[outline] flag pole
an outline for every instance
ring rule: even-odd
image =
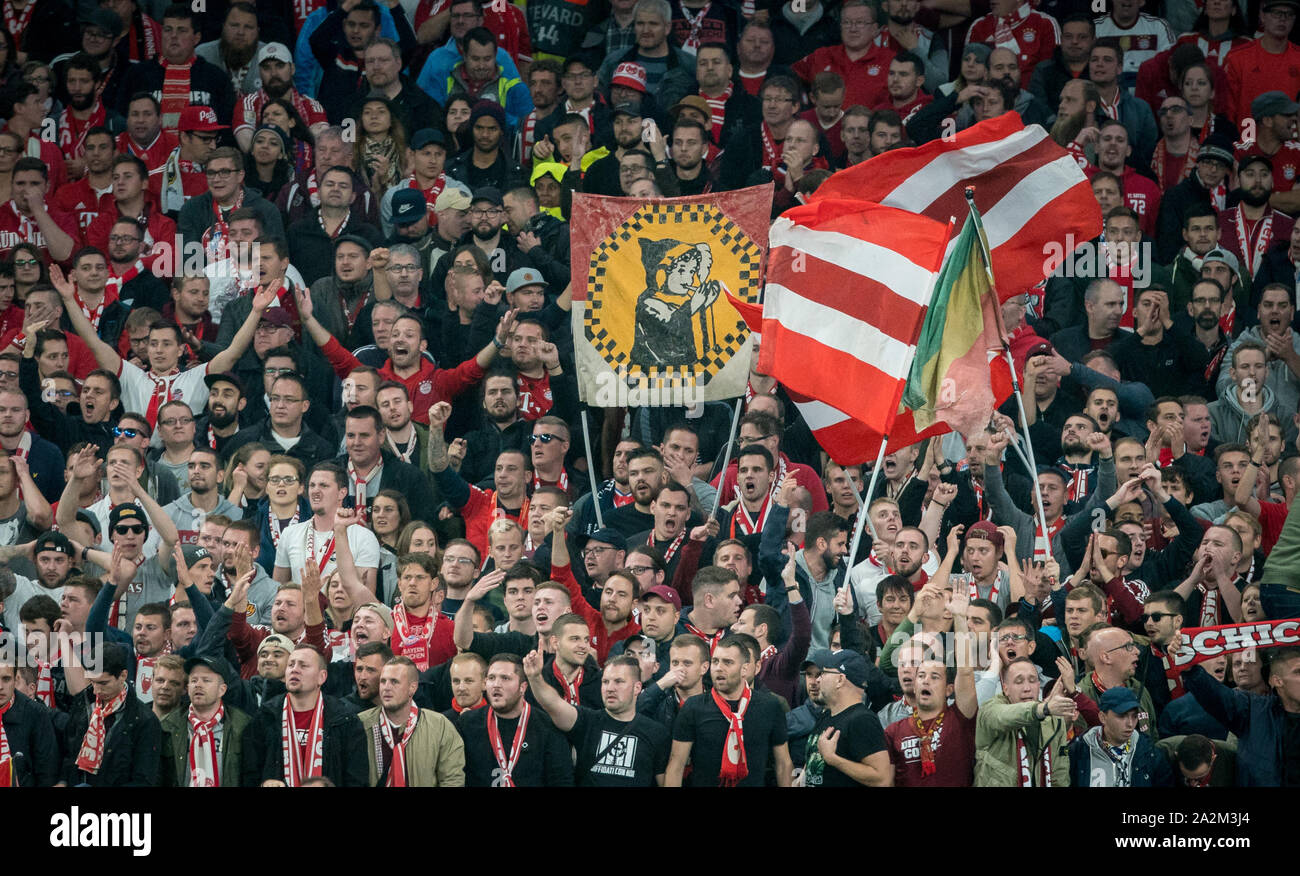
[[[726,473],[731,459],[731,451],[736,439],[741,410],[744,399],[741,397],[736,400],[729,437],[725,449],[723,463],[718,479],[718,487],[715,497],[715,503],[709,517],[716,517],[721,506]]]
[[[1001,314],[999,302],[993,309],[998,335],[1009,370],[1021,424],[1024,430],[1025,442],[1024,449],[1037,505],[1037,515],[1042,535],[1036,535],[1033,554],[1041,553],[1048,556],[1052,554],[1041,491],[1037,479],[1037,469],[1022,392]],[[991,288],[997,293],[991,267],[991,258],[980,215],[974,200],[974,187],[967,186],[965,192],[968,208],[976,227],[982,255]],[[1007,436],[1013,441],[1015,436]]]
[[[589,475],[592,484],[599,484],[598,475],[594,462],[594,458],[590,436],[588,413],[586,406],[581,409],[581,418]],[[594,507],[598,528],[604,528],[603,517],[600,506],[599,493],[598,487],[592,491],[592,502]]]
[[[871,528],[873,542],[878,539],[878,535],[869,519],[869,509],[873,492],[883,466],[883,461],[887,451],[889,437],[885,435],[882,440],[869,482],[864,500],[861,500],[848,555],[848,565],[851,570],[856,563],[857,553],[864,530],[864,525]]]

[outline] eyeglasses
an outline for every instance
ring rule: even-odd
[[[638,576],[648,573],[653,570],[654,567],[649,565],[642,565],[632,566],[625,566],[625,570],[632,573],[633,575]]]
[[[1028,636],[1021,634],[1005,634],[998,637],[998,642],[1002,644],[1006,644],[1014,642],[1028,641]]]
[[[387,268],[388,272],[401,274],[402,273],[414,273],[419,271],[420,269],[418,265],[404,265],[390,264]]]
[[[590,557],[600,555],[615,550],[613,546],[606,545],[586,548],[579,553],[584,559]]]
[[[75,397],[76,393],[71,390],[65,390],[56,390],[54,395],[58,398],[70,398]],[[4,373],[0,373],[0,376],[8,376]]]
[[[1130,641],[1125,644],[1108,649],[1105,653],[1110,653],[1116,650],[1137,650],[1139,646],[1135,643]]]
[[[1144,613],[1141,615],[1141,619],[1144,623],[1149,621],[1155,623],[1159,623],[1166,618],[1174,617],[1175,613],[1165,612],[1155,612],[1151,613]]]
[[[551,433],[538,433],[529,436],[529,444],[533,445],[539,442],[547,446],[554,441],[563,440],[561,436]]]
[[[20,148],[16,147],[3,146],[5,147],[0,147],[0,153],[7,154],[18,154],[24,151]]]
[[[196,421],[194,417],[174,417],[163,420],[159,420],[159,424],[165,427],[172,428],[190,424]]]
[[[29,267],[39,265],[40,261],[34,258],[30,258],[26,259],[15,259],[13,263],[15,267]]]
[[[268,398],[271,405],[281,404],[295,404],[301,402],[302,399],[295,397],[279,395],[273,395]]]
[[[19,371],[14,371],[5,370],[0,372],[0,379],[15,380],[19,379]]]
[[[145,434],[142,430],[131,428],[115,427],[113,430],[113,435],[118,438],[124,437],[130,439],[136,438]]]
[[[739,436],[739,440],[742,445],[747,445],[761,442],[774,437],[773,433],[751,437]]]
[[[230,178],[240,171],[233,168],[228,169],[205,169],[205,175],[211,178],[224,179]],[[210,142],[215,142],[217,137],[213,136]],[[196,137],[201,136],[196,134]],[[201,137],[199,139],[206,139]]]
[[[456,565],[471,566],[471,567],[476,565],[476,561],[471,558],[465,557],[444,556],[443,563],[451,563]]]
[[[480,208],[471,208],[468,212],[468,216],[478,216],[499,215],[505,213],[502,208],[493,207],[493,208],[484,209]]]
[[[123,243],[140,242],[143,238],[133,235],[110,235],[108,239],[110,243]]]
[[[298,476],[272,476],[267,479],[268,484],[275,486],[284,485],[292,485],[298,482]]]
[[[145,533],[145,527],[142,525],[120,525],[113,528],[116,535],[141,535]]]
[[[294,368],[280,368],[268,367],[264,369],[264,374],[270,376],[278,376],[295,373]]]

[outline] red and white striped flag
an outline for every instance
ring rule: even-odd
[[[1001,302],[1037,286],[1077,247],[1101,233],[1100,209],[1077,162],[1038,125],[1025,127],[1017,114],[1011,112],[963,130],[948,140],[936,140],[919,147],[892,150],[833,175],[817,189],[811,200],[850,198],[869,201],[921,214],[942,222],[968,214],[965,188],[972,185],[991,251],[992,269]]]
[[[762,345],[758,370],[778,380],[791,393],[813,399],[841,412],[876,433],[887,434],[896,414],[924,316],[949,237],[949,225],[922,216],[862,201],[821,199],[785,212],[770,228],[767,277],[762,314]]]

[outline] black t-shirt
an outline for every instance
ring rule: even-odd
[[[576,723],[567,735],[577,754],[575,772],[577,785],[581,787],[656,787],[655,776],[665,773],[670,751],[670,740],[667,728],[650,718],[638,714],[629,722],[616,720],[604,710],[579,707]]]
[[[680,708],[673,729],[673,740],[693,743],[690,774],[684,784],[697,787],[717,787],[729,724],[709,692],[689,698]],[[788,738],[784,712],[777,696],[764,690],[755,690],[743,718],[743,739],[748,775],[737,784],[741,787],[763,787],[773,747],[787,743]],[[740,702],[728,700],[728,706],[734,711]]]
[[[1283,744],[1284,757],[1283,770],[1283,787],[1300,787],[1300,714],[1286,713],[1285,718]]]
[[[804,782],[806,787],[858,787],[859,783],[838,769],[827,765],[818,748],[817,741],[826,730],[832,728],[839,731],[840,737],[836,746],[836,754],[852,761],[859,762],[878,752],[887,751],[887,744],[878,717],[862,703],[856,703],[833,717],[828,710],[822,713],[808,737]]]
[[[573,770],[570,749],[564,735],[559,732],[542,709],[534,706],[531,710],[522,751],[511,775],[516,787],[549,787],[573,785]],[[487,707],[461,713],[456,724],[464,742],[465,752],[465,778],[467,787],[503,787],[502,773],[488,736],[487,719],[492,709]],[[510,754],[519,719],[498,719],[498,727],[506,757]]]

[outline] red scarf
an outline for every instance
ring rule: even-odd
[[[928,777],[935,774],[937,770],[933,745],[933,739],[940,736],[945,712],[941,712],[934,720],[932,727],[927,731],[918,712],[913,711],[911,717],[917,732],[920,749],[921,768],[922,776]]]
[[[348,225],[351,216],[350,209],[348,213],[332,234],[328,229],[323,216],[318,211],[317,216],[322,230],[330,240],[336,240],[344,231]]]
[[[368,500],[367,485],[368,477],[363,477],[358,473],[350,460],[347,466],[347,472],[352,489],[355,509],[358,521],[363,526],[367,525],[367,514]],[[373,468],[369,477],[373,477],[376,473]]]
[[[1046,560],[1051,558],[1051,551],[1050,547],[1052,538],[1063,529],[1066,521],[1063,514],[1056,521],[1049,524],[1045,536],[1046,550],[1040,549],[1038,538],[1044,538],[1044,533],[1041,520],[1036,517],[1036,538],[1033,559],[1038,560]]]
[[[117,288],[106,284],[101,300],[93,309],[88,306],[77,291],[74,291],[74,300],[91,325],[98,331],[102,315],[106,307],[118,300]]]
[[[90,719],[75,765],[80,770],[93,775],[98,773],[102,763],[106,733],[106,721],[107,717],[121,710],[126,702],[127,690],[123,690],[107,703],[96,699]]]
[[[1133,267],[1136,260],[1136,256],[1131,257],[1129,262],[1123,266],[1119,264],[1109,245],[1103,245],[1108,267],[1108,278],[1122,287],[1124,294],[1123,305],[1124,309],[1119,326],[1132,329],[1134,325],[1133,315],[1135,300],[1135,293]]]
[[[682,38],[681,49],[686,52],[693,55],[697,52],[700,46],[700,34],[704,24],[705,16],[712,3],[707,3],[697,12],[693,14],[690,10],[685,7],[684,3],[678,0],[678,6],[685,22],[689,29],[689,33]]]
[[[994,46],[1009,48],[1019,52],[1019,43],[1015,37],[1015,29],[1027,16],[1028,11],[1028,4],[1018,8],[1010,15],[996,17],[995,23]]]
[[[759,664],[760,668],[765,664],[767,660],[775,656],[779,652],[775,645],[769,645],[760,653]],[[882,639],[882,641],[887,641],[887,639]]]
[[[560,478],[555,483],[548,483],[544,481],[535,473],[532,480],[531,492],[545,486],[553,486],[567,493],[569,488],[569,481],[566,470],[562,468]]]
[[[1051,745],[1045,745],[1042,760],[1038,766],[1040,774],[1035,778],[1023,732],[1017,731],[1016,736],[1017,760],[1019,767],[1019,787],[1051,787],[1052,777],[1052,768]]]
[[[305,729],[306,739],[307,763],[302,762],[302,750],[298,740],[295,714],[289,697],[285,695],[282,718],[282,746],[284,777],[285,784],[290,787],[299,787],[304,779],[322,776],[323,752],[323,695],[318,692],[317,699],[310,725]]]
[[[157,375],[150,371],[146,374],[154,382],[154,390],[148,403],[146,411],[146,417],[151,429],[156,429],[159,410],[163,403],[171,400],[171,386],[173,381],[165,378],[173,377],[179,374],[179,368],[175,368],[166,375]]]
[[[426,671],[429,667],[432,651],[432,645],[437,619],[436,615],[431,613],[423,618],[415,618],[409,614],[404,605],[399,602],[392,609],[393,627],[391,646],[394,653],[407,657],[412,660],[420,671]]]
[[[711,656],[719,641],[725,636],[727,631],[725,627],[712,634],[708,634],[692,624],[691,622],[684,620],[682,622],[687,631],[700,638],[708,644]]]
[[[552,666],[555,677],[561,686],[561,692],[565,702],[576,707],[580,704],[579,689],[584,677],[584,669],[580,667],[577,672],[573,681],[569,682],[564,676],[557,663],[553,661]]]
[[[737,504],[729,526],[729,537],[734,539],[747,535],[753,535],[761,533],[771,509],[771,494],[765,496],[757,521],[750,513],[744,504],[743,499]]]
[[[748,769],[744,745],[743,726],[744,717],[752,696],[752,691],[746,683],[742,688],[738,706],[734,712],[715,687],[711,691],[714,702],[728,723],[728,730],[724,743],[724,748],[719,777],[719,785],[723,787],[734,787],[748,776]]]
[[[1252,277],[1257,271],[1267,250],[1272,242],[1274,211],[1268,208],[1265,216],[1248,227],[1240,204],[1233,213],[1233,220],[1239,243],[1245,262],[1243,269]],[[1256,235],[1254,245],[1251,244],[1252,231]]]
[[[1192,157],[1192,151],[1189,147],[1188,152],[1182,156],[1171,156],[1168,152],[1165,140],[1162,138],[1156,145],[1152,159],[1151,166],[1162,191],[1166,191],[1178,183],[1190,177],[1196,163]],[[1178,157],[1183,160],[1182,168],[1177,177],[1172,179],[1166,179],[1167,164]]]
[[[11,697],[9,702],[0,708],[0,788],[17,787],[17,781],[14,769],[14,763],[6,733],[3,724],[4,715],[12,706],[14,701]]]
[[[406,747],[411,738],[419,717],[419,708],[412,702],[409,706],[408,718],[401,739],[394,739],[395,735],[386,715],[380,715],[379,725],[384,744],[392,750],[392,758],[385,787],[407,787]]]
[[[446,182],[445,173],[440,173],[434,183],[427,189],[422,189],[414,175],[408,178],[407,187],[422,191],[425,197],[428,215],[432,224],[436,224],[434,210],[434,206],[437,198],[445,188]]]
[[[224,706],[219,702],[216,712],[207,720],[199,718],[193,706],[189,706],[188,717],[190,732],[190,741],[188,753],[190,776],[190,787],[220,787],[218,755],[214,731],[224,717]]]
[[[1163,667],[1166,680],[1170,693],[1171,700],[1183,696],[1186,692],[1181,679],[1183,668],[1172,666],[1167,654],[1164,650],[1152,644],[1150,648],[1152,655],[1160,660]],[[1094,684],[1097,682],[1094,674]]]
[[[487,718],[487,729],[490,744],[499,767],[500,777],[493,780],[493,786],[516,787],[513,777],[513,771],[519,760],[522,750],[531,710],[529,704],[524,701],[509,753],[505,750],[498,726],[498,719],[495,710],[489,711]]]
[[[734,83],[729,81],[723,92],[716,98],[703,95],[710,109],[711,117],[711,136],[715,144],[720,144],[721,133],[725,122],[725,105],[732,95],[734,90]]]
[[[671,562],[675,556],[686,536],[686,530],[684,527],[683,530],[663,551],[665,563]],[[648,538],[648,543],[650,547],[655,547],[655,537],[653,529]]]
[[[145,270],[145,262],[141,259],[119,276],[114,273],[111,262],[109,266],[109,277],[106,283],[104,302],[105,306],[110,300],[119,300],[122,288]],[[95,322],[96,329],[99,323]]]
[[[30,22],[37,0],[29,0],[21,15],[15,14],[12,2],[4,2],[4,20],[6,28],[13,38],[16,51],[23,51],[25,30]]]
[[[484,696],[481,696],[479,702],[468,708],[461,706],[454,698],[452,701],[452,709],[458,714],[459,714],[465,711],[471,711],[483,708],[488,704]]]
[[[58,126],[58,144],[65,158],[72,159],[84,154],[84,139],[92,128],[104,125],[106,120],[106,110],[101,101],[97,99],[92,106],[89,118],[84,121],[75,118],[70,109],[65,109],[60,115]],[[33,1],[27,8],[31,9],[34,5]]]
[[[324,555],[317,561],[319,570],[322,574],[333,556],[335,548],[335,533],[331,530],[329,538],[325,545]],[[315,547],[315,530],[314,523],[309,523],[306,535],[306,549],[307,559],[312,560],[316,558]]]
[[[782,157],[784,141],[777,142],[769,125],[764,121],[761,125],[760,131],[762,147],[762,166],[775,174]]]
[[[160,101],[164,127],[173,131],[178,128],[180,112],[191,103],[191,73],[194,61],[192,56],[189,61],[183,64],[172,64],[160,57],[159,62],[165,71]]]
[[[203,243],[206,252],[215,259],[219,260],[229,257],[233,258],[233,253],[228,253],[229,226],[221,207],[213,196],[212,205],[215,221],[203,234]],[[232,212],[242,207],[244,199],[244,189],[241,187],[235,204],[230,207],[228,212]]]

